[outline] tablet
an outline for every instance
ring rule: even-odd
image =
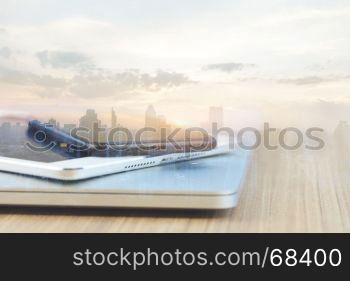
[[[7,143],[0,144],[0,205],[52,206],[87,207],[174,208],[189,209],[224,209],[236,206],[240,188],[244,181],[245,175],[249,166],[250,152],[237,148],[231,151],[227,145],[220,145],[213,150],[194,153],[178,153],[152,157],[142,156],[120,157],[92,157],[74,158],[51,151],[40,152],[30,151],[23,141],[17,142],[6,137]]]
[[[85,179],[117,173],[128,172],[135,170],[149,168],[161,165],[165,165],[170,163],[187,161],[201,158],[217,156],[221,154],[229,153],[230,151],[228,147],[222,146],[209,151],[188,152],[182,153],[175,153],[152,157],[142,156],[114,157],[86,157],[45,163],[38,161],[28,160],[6,157],[0,157],[0,171],[9,172],[27,175],[66,181],[72,181]]]
[[[211,157],[222,154],[229,153],[230,150],[228,145],[223,145],[214,149],[205,151],[195,151],[179,153],[172,153],[156,156],[127,156],[105,157],[72,157],[72,155],[56,147],[49,149],[44,149],[40,146],[38,150],[32,147],[38,148],[39,144],[34,142],[27,133],[26,126],[21,130],[17,130],[15,134],[7,134],[6,139],[7,143],[0,145],[0,171],[9,172],[58,180],[67,181],[81,180],[110,174],[133,171],[131,170],[143,169],[175,162],[187,161],[205,157]]]
[[[206,158],[201,158],[187,161],[166,164],[144,169],[134,170],[129,172],[113,174],[83,180],[69,181],[53,180],[36,177],[4,172],[0,172],[0,205],[19,205],[34,206],[77,207],[158,208],[197,209],[225,209],[235,207],[238,201],[240,190],[244,183],[245,176],[249,167],[250,151],[236,149],[232,152]]]

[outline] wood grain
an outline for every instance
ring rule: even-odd
[[[273,151],[269,151],[264,148],[257,149],[254,154],[250,171],[243,187],[239,204],[237,208],[224,211],[194,211],[148,210],[138,210],[126,209],[122,210],[27,208],[4,207],[0,208],[0,232],[7,232],[350,232],[350,178],[349,174],[350,162],[348,158],[348,147],[331,140],[322,151],[313,151],[302,149],[295,151],[288,151],[280,149]]]

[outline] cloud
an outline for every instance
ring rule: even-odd
[[[65,79],[54,77],[50,75],[46,75],[40,76],[34,75],[32,79],[32,82],[39,86],[47,88],[62,89],[69,85],[69,81]]]
[[[3,82],[20,86],[33,86],[37,91],[35,93],[40,96],[51,97],[57,97],[61,95],[69,93],[69,95],[84,98],[111,97],[127,98],[138,92],[150,92],[179,86],[184,84],[195,83],[181,73],[175,73],[163,71],[159,71],[153,75],[146,73],[142,73],[137,70],[130,70],[118,73],[103,73],[103,71],[95,73],[84,73],[78,74],[69,79],[65,79],[48,75],[39,75],[27,72],[9,69],[0,66],[0,82]]]
[[[182,85],[182,84],[195,83],[195,82],[190,80],[188,77],[181,73],[170,72],[162,71],[161,70],[157,72],[156,76],[152,77],[147,77],[147,81],[151,80],[150,81],[160,87],[174,87]],[[142,78],[144,78],[142,82],[145,83],[145,77]]]
[[[0,57],[2,57],[8,59],[11,57],[12,53],[11,49],[7,47],[3,47],[1,48],[0,49]]]
[[[37,57],[42,67],[63,68],[70,68],[75,67],[84,68],[88,67],[92,65],[89,58],[83,54],[77,52],[55,51],[51,51],[46,50],[36,53],[36,57]]]
[[[222,71],[228,73],[236,71],[240,71],[247,68],[252,68],[257,66],[254,64],[237,63],[231,62],[233,63],[224,63],[214,64],[210,64],[204,67],[204,70],[217,70]]]
[[[183,74],[163,71],[158,71],[154,76],[146,73],[142,73],[137,70],[124,71],[126,72],[110,74],[98,74],[78,75],[73,78],[71,82],[71,87],[70,89],[72,93],[78,96],[87,98],[92,97],[104,97],[108,96],[125,97],[132,93],[139,91],[157,91],[168,88],[177,87],[186,84],[195,83]]]
[[[23,86],[37,86],[41,87],[50,88],[61,89],[68,85],[67,80],[47,75],[40,76],[29,72],[20,71],[4,68],[0,66],[0,82],[18,85]]]
[[[327,77],[319,76],[308,76],[297,78],[292,78],[280,79],[276,81],[279,83],[287,84],[302,85],[317,85],[323,83],[331,82],[335,82],[341,80],[350,79],[350,75],[345,75],[347,76],[331,76]]]

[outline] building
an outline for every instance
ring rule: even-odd
[[[156,128],[157,126],[157,117],[156,112],[153,106],[154,105],[149,105],[146,111],[145,116],[145,127],[149,127]]]
[[[157,138],[157,134],[158,122],[156,112],[153,106],[154,105],[149,105],[146,111],[145,116],[145,127],[154,129],[157,131],[155,132],[147,132],[142,135],[145,136],[146,139],[153,139]]]
[[[52,118],[48,120],[47,124],[53,127],[54,128],[59,128],[59,123],[54,119]]]
[[[63,124],[63,130],[68,133],[72,133],[70,132],[78,126],[75,124]]]
[[[216,123],[218,128],[222,128],[224,125],[223,110],[222,106],[219,107],[213,106],[209,108],[209,122],[210,126],[213,126],[213,123]]]
[[[112,129],[117,127],[117,117],[115,112],[113,108],[112,107],[111,116],[111,127]]]
[[[85,115],[80,118],[79,123],[79,127],[81,128],[88,129],[88,132],[83,132],[79,135],[86,137],[91,141],[93,142],[97,142],[99,141],[97,132],[94,132],[94,130],[101,127],[101,122],[98,118],[96,112],[92,109],[88,109]]]
[[[98,120],[96,112],[92,109],[88,109],[86,112],[86,114],[80,118],[79,123],[79,127],[91,129],[93,129],[93,126],[96,124],[100,125],[102,121]]]

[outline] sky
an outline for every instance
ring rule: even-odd
[[[183,0],[173,1],[159,0],[101,1],[87,0],[54,1],[50,0],[0,0],[0,114],[6,112],[25,112],[43,118],[55,117],[63,122],[76,122],[87,108],[95,108],[103,122],[108,123],[109,113],[112,106],[116,109],[120,123],[142,124],[145,108],[152,103],[159,114],[163,114],[172,122],[182,125],[196,125],[206,122],[208,107],[222,105],[225,109],[225,123],[237,123],[237,117],[244,123],[273,120],[278,123],[282,120],[291,124],[312,120],[316,124],[333,126],[340,119],[350,119],[350,2],[346,0],[267,0],[263,1],[205,0]]]

